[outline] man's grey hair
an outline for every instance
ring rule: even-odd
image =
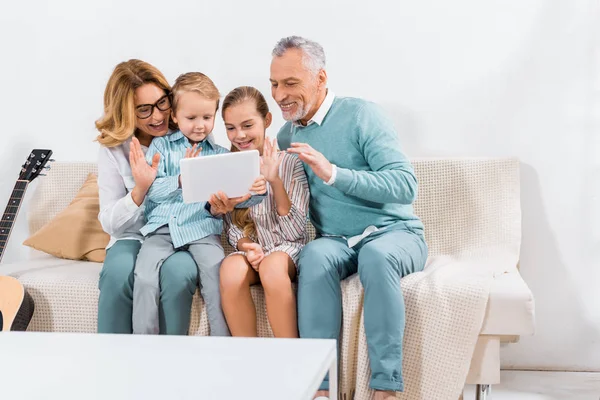
[[[280,39],[272,51],[272,57],[281,57],[288,49],[298,49],[302,51],[304,56],[303,61],[305,67],[311,71],[315,76],[321,69],[325,69],[326,61],[325,53],[322,46],[318,43],[299,36],[290,36]]]

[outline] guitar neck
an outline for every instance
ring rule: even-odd
[[[8,204],[0,221],[0,260],[1,262],[5,250],[13,227],[23,200],[29,181],[22,180],[18,180],[15,185],[8,202]]]

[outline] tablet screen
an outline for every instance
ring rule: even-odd
[[[255,150],[236,152],[185,159],[180,160],[181,180],[182,192],[184,203],[207,202],[212,194],[222,191],[230,198],[246,195],[255,180],[260,174],[259,152]]]

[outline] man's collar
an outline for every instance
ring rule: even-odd
[[[189,140],[183,135],[183,133],[179,130],[167,135],[167,139],[171,142],[173,142],[182,139],[186,139],[185,143],[189,144]],[[215,141],[213,136],[211,132],[202,142],[199,143],[203,143],[208,142],[214,149],[215,145]]]
[[[317,111],[312,118],[308,121],[306,126],[310,126],[313,122],[320,126],[322,125],[323,121],[330,109],[334,101],[335,95],[330,89],[327,89],[327,93],[325,98],[323,102]],[[292,123],[296,126],[303,126],[299,122],[295,121]]]

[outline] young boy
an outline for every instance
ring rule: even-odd
[[[172,108],[173,120],[179,125],[179,131],[154,139],[145,157],[150,164],[155,154],[160,153],[160,161],[156,178],[148,192],[145,204],[146,225],[139,231],[146,237],[138,254],[134,272],[133,309],[132,322],[134,334],[155,334],[159,333],[158,302],[160,293],[159,280],[160,268],[165,259],[178,250],[188,250],[198,266],[201,294],[206,304],[211,336],[229,336],[229,331],[221,307],[219,287],[219,268],[225,254],[220,240],[223,227],[221,218],[214,217],[204,203],[184,204],[180,188],[179,163],[182,158],[226,153],[228,150],[215,144],[210,135],[214,126],[214,120],[219,103],[219,92],[210,78],[200,73],[194,72],[180,75],[172,89]],[[266,192],[265,178],[258,178],[250,191],[261,194]],[[239,205],[248,207],[260,199]]]

